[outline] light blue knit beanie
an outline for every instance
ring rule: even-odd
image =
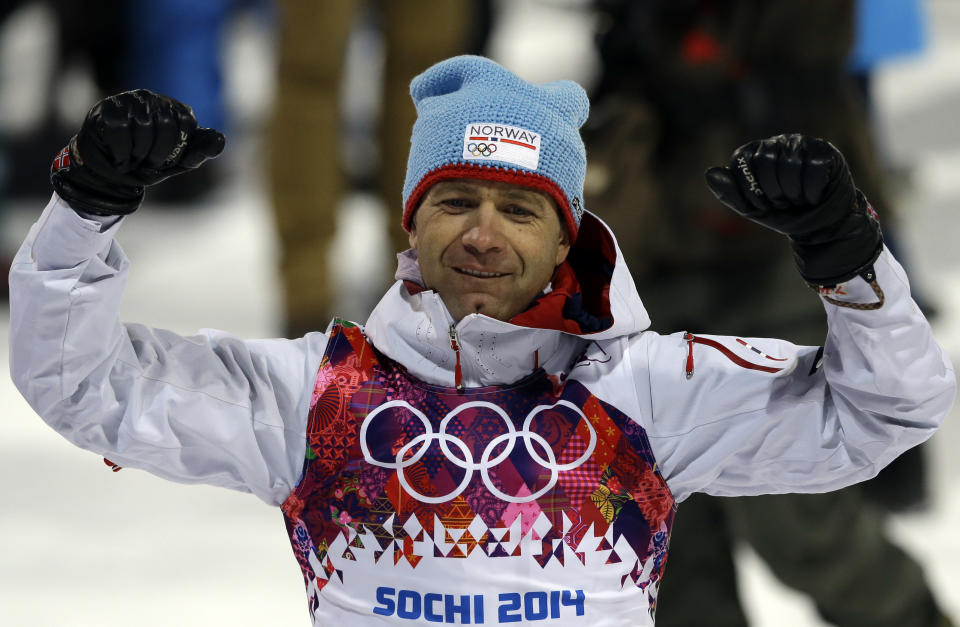
[[[419,116],[414,124],[403,194],[403,227],[409,231],[413,214],[426,191],[439,181],[455,178],[477,178],[519,184],[545,192],[557,203],[571,238],[575,238],[583,211],[583,188],[587,155],[579,131],[589,113],[589,101],[582,87],[575,82],[564,80],[538,85],[527,82],[487,58],[476,56],[459,56],[437,63],[412,80],[410,91]]]

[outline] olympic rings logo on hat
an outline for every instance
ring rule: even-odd
[[[483,142],[479,143],[471,143],[467,145],[467,150],[474,156],[490,156],[497,151],[497,145],[494,143],[488,143]]]
[[[495,496],[510,503],[525,503],[535,500],[556,487],[560,472],[577,468],[589,459],[598,441],[595,429],[579,407],[568,401],[561,400],[552,405],[538,405],[524,419],[521,430],[517,430],[509,416],[501,407],[485,401],[472,401],[460,405],[441,420],[438,433],[434,431],[426,415],[403,400],[393,400],[379,406],[366,416],[360,429],[360,445],[365,461],[376,466],[396,470],[399,482],[407,493],[421,502],[434,504],[447,502],[457,497],[469,486],[475,471],[479,471],[485,487]],[[556,456],[548,441],[540,434],[530,430],[533,420],[542,412],[559,406],[573,410],[588,428],[590,437],[586,450],[575,460],[564,464],[557,463]],[[402,408],[412,413],[423,424],[424,432],[413,438],[398,450],[393,461],[381,461],[372,456],[368,441],[368,430],[372,422],[380,413],[393,408]],[[550,478],[544,486],[529,495],[508,495],[490,481],[490,471],[510,456],[518,439],[522,439],[528,455],[538,464],[550,472]],[[418,493],[408,482],[403,469],[420,462],[434,441],[438,442],[441,450],[448,461],[465,470],[463,478],[453,490],[443,496],[429,496]],[[457,436],[447,433],[448,424],[461,412],[475,408],[488,409],[501,418],[508,431],[489,440],[480,456],[479,461],[475,461],[469,445]],[[535,441],[545,452],[545,459],[531,443]],[[494,452],[505,442],[504,450],[494,457]],[[459,455],[451,451],[450,444],[459,450]],[[418,449],[407,458],[405,457],[419,445]]]

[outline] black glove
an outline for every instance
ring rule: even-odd
[[[199,127],[190,107],[169,97],[141,89],[117,94],[97,103],[88,113],[78,133],[56,157],[51,168],[51,182],[56,192],[76,210],[96,215],[125,215],[134,212],[143,200],[145,187],[198,167],[205,161],[220,154],[225,146],[225,137],[218,130]]]
[[[882,236],[876,214],[863,195],[855,186],[849,169],[841,153],[827,141],[791,133],[748,143],[734,151],[729,167],[712,167],[706,171],[707,184],[717,198],[740,215],[789,237],[800,273],[807,282],[819,286],[833,286],[869,271],[882,249]]]

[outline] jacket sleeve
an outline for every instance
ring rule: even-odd
[[[140,468],[168,479],[189,483],[200,482],[250,492],[270,504],[281,504],[299,480],[305,448],[304,434],[313,381],[327,339],[321,334],[309,334],[303,339],[246,341],[222,332],[205,330],[191,337],[120,321],[118,312],[129,263],[114,237],[120,221],[109,226],[81,217],[55,195],[15,256],[10,275],[10,370],[15,385],[42,419],[74,444],[102,455],[121,466]]]
[[[929,325],[912,300],[904,272],[886,249],[875,264],[876,282],[886,297],[880,309],[854,309],[825,302],[829,330],[823,350],[778,340],[707,336],[642,334],[630,351],[637,364],[645,364],[649,377],[640,376],[641,403],[649,403],[648,436],[665,478],[678,501],[697,491],[723,496],[829,491],[871,478],[901,453],[931,437],[953,404],[957,380],[948,358],[933,337]],[[844,294],[833,297],[852,303],[875,303],[879,298],[867,282],[858,277],[841,287]]]

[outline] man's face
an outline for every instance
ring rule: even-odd
[[[417,250],[422,277],[426,287],[437,291],[456,321],[471,313],[481,313],[500,320],[508,320],[525,309],[550,280],[555,268],[565,259],[570,248],[554,202],[544,193],[518,185],[469,179],[455,179],[434,184],[424,197],[414,217],[410,238],[411,246]]]

